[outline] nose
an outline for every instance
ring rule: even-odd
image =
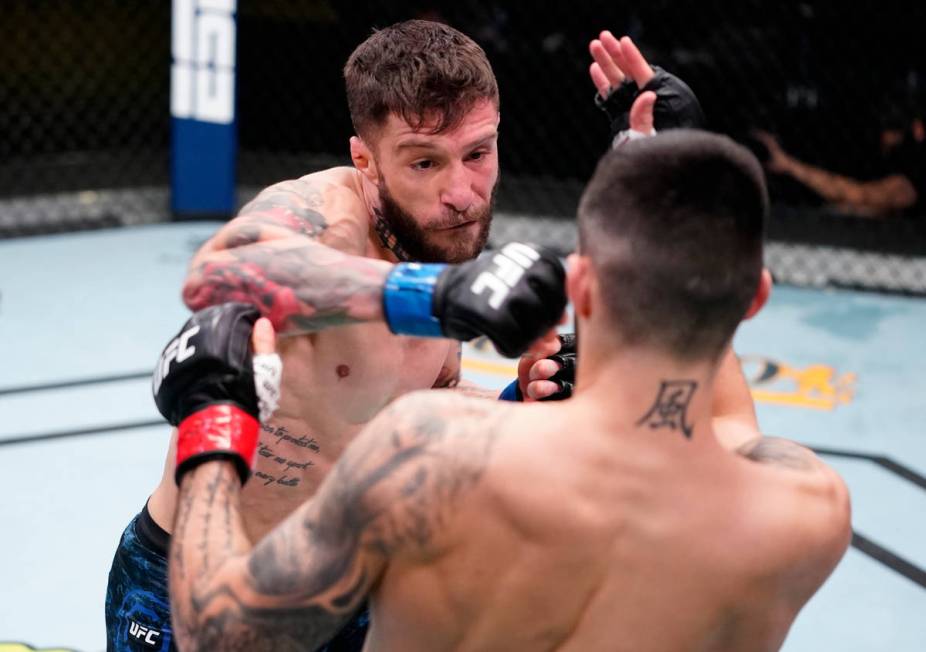
[[[462,213],[469,209],[475,198],[472,185],[471,174],[461,162],[448,168],[447,173],[441,193],[441,202],[457,211]]]

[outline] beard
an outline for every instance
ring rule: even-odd
[[[379,219],[383,222],[377,229],[383,243],[401,259],[424,262],[459,263],[475,258],[486,245],[492,219],[496,194],[500,177],[493,187],[489,202],[482,208],[463,212],[451,211],[436,225],[437,229],[446,228],[472,221],[479,225],[474,235],[461,232],[458,236],[451,238],[449,244],[440,244],[430,233],[436,227],[423,228],[415,218],[396,201],[389,191],[384,179],[381,175],[379,187],[380,206]]]

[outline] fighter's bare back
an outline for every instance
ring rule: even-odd
[[[793,443],[760,436],[737,451],[721,445],[722,434],[701,423],[696,439],[633,426],[638,414],[580,399],[556,406],[539,403],[521,407],[477,401],[450,394],[417,393],[388,408],[395,414],[372,423],[362,464],[352,465],[355,483],[403,456],[402,450],[415,448],[421,468],[399,466],[379,484],[407,488],[376,490],[357,498],[357,504],[390,506],[360,539],[368,547],[390,549],[390,560],[373,594],[373,627],[366,646],[371,650],[645,650],[738,651],[777,650],[800,608],[835,565],[845,548],[844,528],[831,528],[834,521],[846,521],[848,499],[840,479],[809,451]],[[387,430],[398,444],[377,446]],[[412,492],[409,474],[426,477]]]

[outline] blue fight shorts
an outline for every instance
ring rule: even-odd
[[[133,519],[123,533],[110,570],[105,607],[107,638],[107,652],[167,652],[177,650],[172,640],[167,579],[167,555],[170,535],[154,522],[145,506],[141,512]],[[360,652],[370,623],[366,605],[328,644],[320,648],[318,652]]]

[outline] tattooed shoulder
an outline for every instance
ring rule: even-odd
[[[381,575],[390,555],[398,553],[431,558],[441,550],[442,532],[461,500],[478,484],[490,460],[506,407],[446,392],[435,391],[403,397],[378,416],[346,450],[315,496],[261,541],[238,566],[224,565],[226,571],[205,579],[188,600],[176,601],[177,636],[185,641],[198,637],[198,649],[259,649],[298,649],[315,649],[337,631],[354,612]],[[176,593],[184,578],[176,558],[179,542],[173,542],[172,591]],[[180,503],[180,535],[187,533],[188,509]],[[214,500],[227,503],[228,488]],[[186,554],[195,554],[200,548],[189,546]],[[238,478],[227,474],[230,487]],[[203,533],[206,541],[218,540]],[[214,473],[228,470],[220,466]]]
[[[431,392],[411,394],[396,401],[371,423],[362,436],[350,447],[336,467],[333,481],[348,502],[358,501],[365,505],[367,527],[362,538],[365,544],[385,555],[401,549],[407,552],[433,554],[440,546],[443,528],[462,499],[478,485],[491,459],[505,412],[504,407],[487,401],[463,397],[455,392]]]
[[[328,221],[324,214],[326,184],[304,178],[285,181],[272,185],[261,192],[241,209],[239,217],[243,225],[261,225],[285,228],[292,232],[316,239],[328,228]]]
[[[795,470],[808,471],[813,469],[817,466],[816,457],[810,450],[792,441],[776,437],[761,437],[747,442],[738,448],[737,452],[748,459],[759,463],[788,468]]]

